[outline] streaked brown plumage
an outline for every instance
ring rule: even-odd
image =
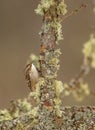
[[[38,72],[36,68],[33,63],[31,63],[27,65],[25,69],[25,78],[27,81],[28,86],[32,92],[33,90],[34,92],[36,85],[37,81],[38,83],[38,79],[39,77]]]

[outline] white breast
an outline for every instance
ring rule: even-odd
[[[34,80],[37,82],[38,80],[38,76],[39,78],[38,72],[36,68],[32,62],[30,73],[30,77],[31,81]]]

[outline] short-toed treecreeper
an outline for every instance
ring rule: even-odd
[[[38,79],[39,79],[38,64],[39,64],[39,60],[38,60],[38,57],[32,54],[30,57],[30,61],[29,60],[25,68],[25,79],[27,80],[28,87],[30,88],[31,91],[34,91],[36,89],[36,84],[38,82]],[[30,63],[29,63],[30,62]]]

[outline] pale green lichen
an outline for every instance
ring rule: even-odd
[[[61,55],[62,54],[60,48],[58,49],[56,49],[55,52],[54,52],[57,57]]]
[[[42,29],[43,27],[46,33],[49,29],[50,28],[52,27],[55,32],[56,38],[56,42],[58,45],[58,41],[63,39],[62,28],[62,23],[61,25],[62,19],[61,17],[60,19],[60,16],[65,15],[67,12],[67,7],[64,1],[64,0],[59,1],[49,0],[45,1],[47,0],[41,0],[40,4],[39,4],[37,9],[35,10],[37,14],[44,15],[48,12],[48,14],[51,20],[45,24],[44,22],[44,26],[43,24]]]
[[[76,100],[81,101],[82,101],[84,97],[89,95],[90,93],[90,91],[87,83],[80,82],[78,87],[77,85],[74,90],[73,89],[72,93]]]
[[[33,117],[37,117],[38,116],[38,112],[39,108],[38,106],[36,107],[34,107],[31,112],[31,113]]]
[[[58,97],[59,97],[62,92],[63,92],[64,88],[63,83],[61,81],[55,80],[54,83],[55,90],[57,98]]]
[[[48,61],[48,62],[50,65],[51,66],[56,66],[54,65],[59,63],[59,58],[58,60],[55,56],[55,58],[50,58]]]
[[[9,111],[10,115],[14,118],[18,117],[21,113],[24,113],[31,110],[32,109],[32,105],[31,105],[29,101],[28,103],[28,99],[24,98],[23,100],[19,99],[16,101],[12,101],[11,104],[11,109],[9,109]]]
[[[35,11],[36,11],[36,13],[40,15],[44,15],[45,12],[54,4],[54,0],[41,0],[40,3]]]
[[[64,95],[65,96],[69,96],[71,92],[71,90],[70,86],[66,83],[65,82],[63,86],[64,86],[63,96]]]
[[[44,13],[54,6],[56,6],[56,2],[53,0],[41,0],[40,3],[35,11],[36,11],[36,13],[40,15],[44,15]],[[67,13],[66,7],[67,9],[66,3],[65,5],[64,0],[63,0],[60,2],[59,3],[57,6],[57,14],[59,15],[63,14],[63,15]]]
[[[12,117],[7,109],[3,109],[5,110],[0,110],[0,123],[2,121],[11,120],[12,118]]]
[[[61,14],[65,15],[67,12],[67,8],[66,10],[67,6],[64,2],[64,1],[65,0],[61,1],[57,7],[57,11],[58,15],[62,15]]]
[[[81,81],[77,83],[72,85],[71,87],[70,84],[64,83],[64,88],[63,95],[65,96],[69,96],[71,93],[77,101],[81,101],[85,98],[83,97],[90,95],[90,91],[87,83],[84,83],[82,79]],[[72,79],[70,83],[73,81]]]
[[[18,106],[21,110],[22,111],[26,112],[27,111],[31,110],[32,106],[31,105],[27,100],[25,97],[23,100],[19,99],[18,102]]]
[[[54,101],[55,105],[54,106],[56,114],[58,117],[62,117],[62,112],[60,108],[61,102],[60,98],[56,97],[58,98],[54,98]]]
[[[22,123],[18,123],[16,128],[14,129],[17,130],[24,130],[24,127]]]
[[[91,38],[84,44],[83,52],[84,56],[90,59],[90,63],[92,68],[95,68],[95,36],[93,34],[89,37]]]
[[[52,67],[56,68],[55,72],[59,69],[60,65],[59,64],[60,60],[57,58],[59,57],[61,53],[59,49],[56,50],[52,53],[50,55],[48,51],[46,54],[46,63],[51,67]]]
[[[30,97],[34,99],[35,99],[37,103],[39,103],[40,91],[39,85],[37,84],[36,83],[36,87],[35,91],[34,91],[29,94],[29,99]]]
[[[61,117],[62,117],[62,111],[60,110],[60,106],[59,105],[55,105],[54,108],[55,108],[56,116]]]
[[[57,39],[58,40],[56,41],[63,40],[62,27],[61,23],[55,19],[55,20],[51,22],[51,27],[55,29]],[[56,42],[57,44],[59,43],[57,42]]]
[[[40,77],[38,82],[37,85],[39,90],[40,87],[41,85],[41,87],[46,85],[45,80],[43,77]]]

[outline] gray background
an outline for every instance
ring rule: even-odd
[[[36,8],[39,1],[37,0],[0,0],[0,108],[9,107],[9,103],[11,100],[15,100],[19,98],[23,98],[26,97],[29,91],[26,84],[24,77],[24,67],[27,60],[31,52],[32,53],[39,54],[40,40],[38,34],[40,30],[41,26],[41,17],[36,15],[34,12],[35,7]],[[79,72],[79,68],[82,62],[82,60],[83,56],[81,52],[83,45],[89,38],[89,36],[94,30],[92,29],[95,24],[95,15],[93,12],[93,5],[91,0],[65,0],[68,5],[68,10],[70,11],[78,7],[83,3],[87,3],[88,4],[87,8],[82,10],[78,13],[77,14],[70,17],[63,22],[63,27],[64,41],[61,42],[60,45],[63,55],[61,55],[61,67],[58,75],[59,75],[58,79],[65,81],[63,82],[67,82]],[[89,96],[91,97],[86,97],[83,102],[79,102],[77,103],[75,99],[72,97],[67,97],[63,98],[63,105],[94,105],[95,101],[93,96]],[[87,79],[92,90],[95,90],[95,70],[91,70],[90,74],[86,79],[87,82]]]

